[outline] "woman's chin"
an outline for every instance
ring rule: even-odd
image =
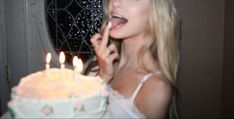
[[[124,35],[120,33],[110,33],[110,37],[114,39],[124,39]]]
[[[122,40],[126,38],[121,35],[110,35],[110,37],[117,40]]]

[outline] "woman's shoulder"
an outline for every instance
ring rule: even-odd
[[[157,90],[171,89],[171,84],[167,78],[163,75],[160,73],[153,73],[149,78],[147,82],[144,84],[148,86],[145,87],[149,87],[146,89],[152,90],[150,89]]]
[[[163,76],[155,75],[151,75],[147,81],[145,83],[143,88],[144,94],[142,95],[146,95],[144,96],[149,97],[149,102],[150,100],[150,99],[155,100],[155,99],[159,100],[160,99],[164,100],[164,98],[166,98],[170,97],[172,91],[171,84],[168,80],[168,79]]]
[[[142,112],[146,114],[147,117],[162,117],[164,114],[170,101],[172,89],[170,83],[165,77],[156,75],[151,75],[147,81],[145,82],[143,87],[140,101],[139,106],[140,107]]]

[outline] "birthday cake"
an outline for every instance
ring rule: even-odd
[[[105,118],[110,116],[106,109],[107,108],[108,92],[106,89],[106,83],[101,79],[97,77],[85,76],[80,74],[75,73],[75,71],[68,69],[63,69],[53,68],[48,70],[40,71],[34,73],[22,78],[19,84],[12,89],[11,95],[12,99],[8,104],[8,106],[15,118]]]

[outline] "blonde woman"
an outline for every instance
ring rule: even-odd
[[[176,19],[177,21],[176,10],[172,0],[103,0],[107,22],[105,22],[103,32],[99,34],[95,34],[91,39],[92,44],[94,47],[99,67],[99,71],[98,75],[109,83],[110,98],[109,101],[109,108],[114,118],[166,118],[168,113],[177,111],[173,107],[174,102],[173,101],[174,96],[178,63],[177,35],[176,30]],[[115,45],[116,40],[120,45]],[[175,114],[171,114],[170,118]]]

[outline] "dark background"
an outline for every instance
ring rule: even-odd
[[[234,32],[233,28],[234,24],[233,22],[234,18],[233,10],[234,11],[234,0],[176,0],[177,9],[182,19],[182,34],[181,65],[179,75],[179,87],[182,97],[180,106],[182,117],[191,118],[230,118],[230,117],[234,118],[234,101],[233,103],[234,95],[234,87],[232,86],[234,83],[234,69],[233,71],[234,62]]]
[[[225,15],[225,36],[224,45],[223,64],[223,69],[222,96],[222,106],[221,108],[222,112],[222,117],[226,118],[230,117],[234,118],[234,85],[233,87],[234,83],[234,1],[232,0],[226,0]]]

